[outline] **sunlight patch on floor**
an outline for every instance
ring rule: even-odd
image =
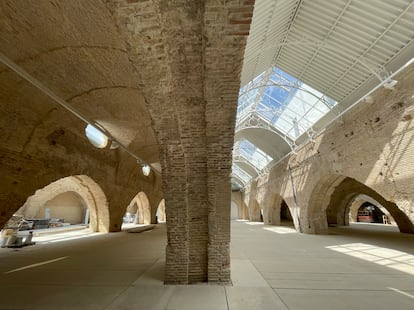
[[[251,225],[264,225],[264,223],[262,222],[254,222],[248,221],[250,222],[245,222],[246,224]]]
[[[397,289],[392,287],[389,287],[387,288],[395,292],[399,293],[403,295],[411,298],[414,299],[414,295],[408,293]]]
[[[334,246],[330,246],[326,247],[326,248],[361,259],[380,265],[384,266],[407,273],[414,275],[414,255],[403,252],[396,250],[380,247],[373,245],[361,243],[353,243],[351,244],[347,244]]]
[[[95,232],[86,232],[82,231],[84,232],[73,232],[54,234],[35,237],[32,239],[38,244],[44,244],[60,242],[78,239],[96,236],[97,235],[101,234],[103,233]]]
[[[272,226],[274,227],[264,227],[265,231],[266,230],[280,234],[286,234],[297,233],[297,232],[294,228],[284,227],[276,226]]]

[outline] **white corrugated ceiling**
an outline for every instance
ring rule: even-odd
[[[345,99],[375,73],[384,75],[393,68],[387,68],[387,64],[414,40],[414,1],[407,0],[293,0],[256,0],[250,35],[247,44],[242,75],[242,86],[271,66],[276,66],[339,102]]]
[[[339,113],[356,102],[414,56],[414,0],[256,0],[250,32],[247,42],[241,79],[241,86],[245,86],[257,76],[272,67],[276,67],[338,102],[332,111],[324,119],[313,125],[315,130],[320,130]],[[304,140],[298,137],[299,144]]]

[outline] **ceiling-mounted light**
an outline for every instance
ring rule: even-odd
[[[383,83],[383,87],[387,89],[393,90],[395,85],[399,82],[397,80],[389,79],[387,80]]]
[[[149,165],[143,164],[142,167],[142,172],[144,176],[149,176],[149,175],[151,171],[151,169]]]
[[[108,142],[108,137],[104,134],[98,129],[90,124],[88,124],[85,129],[85,133],[87,137],[91,144],[98,148],[104,148],[107,146]]]

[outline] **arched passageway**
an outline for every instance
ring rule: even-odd
[[[249,220],[251,221],[262,222],[263,220],[262,211],[258,202],[255,198],[252,202],[251,206],[249,206]]]
[[[280,207],[280,222],[282,226],[294,226],[293,218],[289,208],[285,200],[282,200]]]
[[[231,220],[235,220],[241,218],[239,214],[239,209],[240,209],[236,202],[235,203],[232,199],[231,204]]]
[[[374,199],[368,196],[364,195],[359,195],[348,205],[349,211],[349,223],[354,222],[361,222],[358,218],[359,211],[364,211],[359,209],[365,204],[367,205],[371,205],[378,209],[381,214],[382,214],[381,223],[388,224],[396,225],[394,218],[391,215],[381,204]]]
[[[135,224],[151,224],[151,210],[149,200],[147,196],[144,192],[139,192],[131,201],[127,208],[126,213],[124,217],[124,223],[126,218],[133,218],[132,222]]]
[[[243,192],[238,190],[236,191],[232,190],[231,203],[231,219],[235,219],[248,220],[249,218],[249,211],[244,199],[244,195]]]
[[[67,223],[74,224],[89,223],[89,213],[84,201],[80,195],[75,192],[70,191],[65,193],[60,194],[43,205],[38,211],[35,218],[57,219],[61,219]]]
[[[63,220],[67,223],[72,224],[84,223],[89,221],[90,227],[92,231],[109,232],[109,213],[108,204],[105,195],[99,185],[89,177],[85,175],[77,175],[60,179],[35,192],[35,194],[29,197],[25,203],[16,213],[24,218],[39,219],[58,219]]]
[[[165,223],[166,221],[165,203],[165,199],[162,199],[159,204],[157,209],[156,216],[156,222],[159,223]]]
[[[308,225],[312,228],[309,232],[320,233],[326,233],[328,226],[343,226],[349,224],[350,210],[352,209],[354,213],[356,207],[357,211],[361,205],[366,202],[377,207],[385,215],[390,215],[393,219],[401,232],[410,233],[414,233],[414,225],[407,216],[395,203],[388,201],[378,193],[369,187],[354,179],[347,177],[335,175],[331,175],[322,179],[322,180],[315,188],[310,201],[308,211]]]
[[[374,223],[379,223],[383,224],[384,220],[383,219],[385,215],[379,208],[372,204],[368,202],[364,202],[359,208],[357,212],[357,222]]]
[[[280,225],[287,226],[294,226],[293,219],[290,209],[287,203],[283,198],[283,197],[278,194],[274,195],[272,204],[270,204],[268,208],[265,208],[264,217],[264,222],[269,225],[273,225],[280,226]]]

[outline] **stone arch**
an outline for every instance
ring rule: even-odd
[[[292,225],[293,227],[294,223],[293,216],[290,208],[285,200],[283,199],[281,203],[280,210],[279,215],[280,213],[280,219],[281,225]]]
[[[369,202],[364,202],[360,207],[358,211],[359,214],[357,220],[359,222],[377,223],[377,224],[381,223],[382,224],[384,220],[384,216],[385,214],[377,207]]]
[[[89,215],[88,209],[82,197],[77,192],[70,191],[62,193],[45,203],[37,213],[35,218],[49,218],[64,219],[66,223],[74,224],[89,223]],[[86,216],[88,219],[85,219]]]
[[[275,194],[273,198],[274,199],[269,199],[270,203],[266,205],[264,220],[265,224],[270,225],[280,225],[280,205],[283,199],[279,194]]]
[[[147,196],[144,192],[139,192],[131,201],[127,208],[127,212],[134,214],[135,211],[135,218],[134,223],[137,224],[150,224],[151,222],[151,210],[149,200]]]
[[[321,177],[312,191],[309,201],[308,205],[307,212],[301,213],[301,219],[304,224],[302,228],[304,232],[309,233],[327,233],[328,228],[328,224],[326,216],[326,206],[328,206],[331,196],[336,186],[340,184],[346,177],[339,175],[327,175],[322,177]]]
[[[84,203],[85,207],[87,207],[90,213],[90,229],[95,232],[108,232],[110,220],[108,204],[106,197],[100,186],[92,179],[85,175],[76,175],[63,178],[51,183],[45,187],[36,191],[34,195],[30,196],[22,207],[18,212],[26,217],[34,217],[45,204],[62,194],[71,192],[76,194]]]
[[[293,225],[293,218],[291,214],[291,209],[286,201],[281,195],[277,194],[275,194],[272,202],[267,209],[265,213],[265,219],[264,219],[266,224],[279,226],[282,224],[282,220],[284,220],[284,214],[287,220],[288,218],[292,223]]]
[[[237,219],[242,219],[247,220],[249,219],[249,215],[248,208],[243,197],[244,195],[242,191],[232,191],[231,198],[232,208],[234,203],[235,204],[237,208]]]
[[[162,223],[166,222],[165,202],[165,199],[162,199],[158,205],[156,213],[157,221],[157,223]]]
[[[242,200],[235,199],[234,200],[232,196],[231,203],[231,219],[248,219],[248,212],[247,207]]]
[[[395,224],[395,221],[391,215],[386,208],[385,208],[377,201],[371,197],[370,197],[366,195],[363,194],[356,196],[353,200],[348,206],[349,212],[345,212],[349,214],[350,215],[344,219],[346,220],[345,225],[348,225],[350,221],[355,222],[357,222],[357,216],[359,208],[366,202],[368,202],[373,205],[380,209],[390,220],[392,224]]]
[[[231,208],[230,216],[231,220],[235,220],[240,218],[239,213],[240,213],[239,210],[240,208],[238,204],[233,200],[231,200]]]
[[[349,212],[349,206],[357,196],[363,194],[372,198],[385,208],[394,219],[401,232],[410,233],[414,233],[414,226],[406,214],[394,203],[386,200],[381,195],[371,188],[360,182],[352,178],[340,175],[330,175],[322,178],[315,187],[311,195],[309,202],[309,206],[307,210],[307,232],[314,233],[327,233],[328,225],[345,225]]]
[[[249,208],[249,220],[251,221],[255,221],[259,222],[261,221],[261,217],[262,211],[260,207],[260,205],[256,199],[254,198],[250,207]]]

